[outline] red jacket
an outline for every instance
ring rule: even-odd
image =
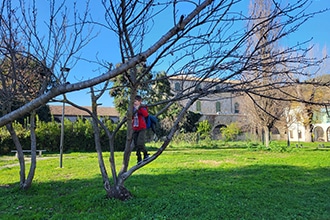
[[[149,116],[148,115],[148,111],[146,106],[142,106],[136,111],[134,109],[133,113],[132,122],[133,130],[138,131],[144,129],[146,129],[146,124],[145,117]],[[138,120],[138,123],[135,122],[136,113],[137,113]]]

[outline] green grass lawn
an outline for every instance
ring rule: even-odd
[[[98,166],[96,153],[77,153],[65,154],[63,164],[65,168],[59,168],[58,154],[44,154],[42,159],[38,158],[35,178],[32,188],[27,191],[20,191],[18,184],[19,179],[17,161],[14,156],[0,156],[0,219],[140,219],[272,219],[330,219],[330,150],[318,150],[314,147],[305,147],[286,152],[253,151],[246,148],[200,149],[168,149],[157,160],[134,173],[126,182],[126,186],[132,193],[135,198],[124,202],[106,199]],[[117,153],[117,163],[121,164],[121,153]],[[135,163],[134,155],[131,163]]]

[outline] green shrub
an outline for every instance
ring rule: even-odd
[[[5,154],[16,148],[15,147],[13,141],[6,127],[4,126],[0,128],[0,152],[1,154]],[[20,123],[16,122],[14,122],[13,125],[13,127],[18,137],[19,138],[23,149],[29,149],[30,147],[30,135],[28,130],[23,127]]]
[[[212,129],[210,124],[208,120],[204,120],[200,122],[199,122],[197,127],[197,131],[199,135],[199,138],[202,140],[209,139],[210,141],[211,137],[211,133],[210,135],[211,129]]]
[[[271,142],[269,146],[269,150],[275,152],[289,152],[293,151],[293,148],[288,146],[287,145],[287,144],[280,143],[276,142]]]
[[[38,121],[37,119],[36,127],[37,147],[37,149],[44,149],[48,151],[54,152],[54,151],[59,149],[59,144],[61,125],[53,120],[50,122]]]
[[[225,141],[234,141],[239,134],[241,133],[241,131],[237,123],[232,123],[230,124],[226,127],[222,127],[221,126],[220,131],[225,139]]]

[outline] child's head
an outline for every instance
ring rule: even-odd
[[[136,107],[140,106],[142,101],[142,97],[138,95],[135,97],[134,104],[135,108]]]
[[[142,102],[142,97],[140,95],[136,95],[135,100],[140,101],[138,102]]]

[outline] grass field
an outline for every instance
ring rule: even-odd
[[[157,160],[134,173],[126,182],[126,186],[132,193],[135,198],[124,202],[106,199],[98,166],[96,153],[73,153],[64,155],[63,168],[59,168],[58,154],[45,154],[42,158],[38,158],[36,175],[31,189],[27,191],[20,191],[18,185],[19,178],[17,160],[14,156],[0,156],[0,219],[140,219],[271,219],[330,219],[330,151],[324,150],[318,150],[314,147],[305,147],[285,152],[254,151],[245,148],[199,149],[185,149],[173,148],[166,151]],[[116,153],[117,159],[120,165],[121,153]],[[131,162],[135,162],[134,155]]]

